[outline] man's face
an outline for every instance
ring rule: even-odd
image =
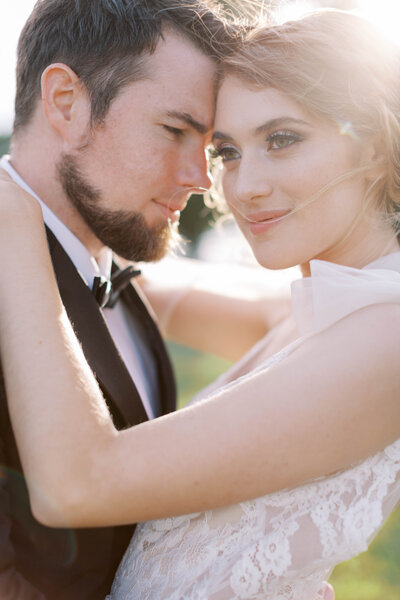
[[[103,124],[94,126],[90,133],[89,141],[78,148],[63,154],[58,165],[58,174],[65,193],[86,223],[99,240],[125,258],[132,260],[158,260],[168,249],[170,234],[177,227],[180,212],[185,206],[192,189],[209,187],[205,149],[209,139],[213,119],[215,96],[215,63],[188,41],[173,33],[165,33],[154,54],[147,59],[147,77],[123,88],[111,105]]]

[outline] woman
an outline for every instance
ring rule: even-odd
[[[328,10],[279,27],[250,32],[241,50],[227,61],[218,99],[214,138],[215,154],[222,158],[224,195],[259,263],[275,269],[300,264],[304,278],[292,287],[293,311],[208,392],[207,398],[179,412],[117,433],[64,313],[51,270],[37,205],[7,184],[2,185],[1,256],[7,256],[0,293],[0,346],[12,419],[36,517],[51,526],[89,526],[161,519],[139,526],[113,585],[111,599],[221,599],[236,598],[298,600],[316,598],[322,581],[336,563],[362,552],[400,498],[400,380],[398,361],[400,346],[400,256],[398,239],[400,206],[399,51],[378,38],[371,25],[354,15]],[[194,299],[189,295],[178,304],[170,326],[185,315],[184,305]],[[30,314],[21,317],[20,296],[31,296]],[[18,261],[22,238],[26,260]],[[17,193],[19,203],[6,200]]]

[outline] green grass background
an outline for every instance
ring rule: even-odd
[[[367,552],[337,567],[330,580],[335,589],[336,595],[336,600],[400,600],[400,506],[387,522]],[[229,362],[214,356],[198,352],[173,344],[168,344],[170,349],[177,376],[178,385],[179,407],[183,407],[200,389],[204,387],[230,366]]]

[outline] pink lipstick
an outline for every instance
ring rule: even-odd
[[[246,221],[248,222],[250,231],[255,235],[263,233],[267,231],[273,227],[281,222],[281,220],[291,212],[290,210],[274,209],[269,210],[260,211],[246,215]]]

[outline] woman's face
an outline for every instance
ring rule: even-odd
[[[372,150],[360,144],[345,127],[313,117],[288,96],[274,88],[253,89],[234,77],[227,77],[223,83],[218,98],[213,143],[223,162],[222,180],[224,193],[229,206],[260,264],[268,268],[284,268],[298,264],[304,265],[306,272],[309,259],[317,258],[361,267],[371,231],[371,220],[367,219],[363,208],[366,186],[365,176],[354,176],[338,184],[338,178],[359,166]],[[329,189],[323,189],[333,181],[337,182]]]

